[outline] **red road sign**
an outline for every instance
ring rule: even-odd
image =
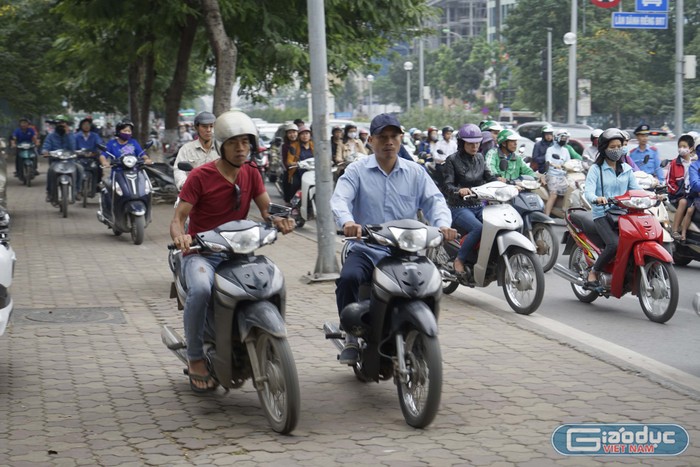
[[[612,8],[617,6],[620,2],[620,0],[591,0],[591,3],[596,6],[604,8]]]

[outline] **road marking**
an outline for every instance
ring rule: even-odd
[[[536,325],[559,334],[565,339],[571,339],[608,355],[616,359],[640,369],[643,372],[650,373],[700,394],[700,378],[671,366],[648,357],[629,349],[562,323],[553,319],[535,313],[528,316],[519,315],[513,312],[505,300],[499,299],[481,291],[461,287],[451,295],[457,295],[471,303],[478,302],[485,303],[489,305],[481,308],[486,311],[490,308],[495,308],[506,313],[510,319]]]

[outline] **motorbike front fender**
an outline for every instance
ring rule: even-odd
[[[537,211],[533,211],[529,213],[530,221],[533,224],[538,223],[551,224],[555,224],[555,221],[551,217],[544,214],[544,212]]]
[[[127,212],[136,216],[144,216],[147,211],[147,206],[141,201],[135,201],[128,204],[127,208]]]
[[[499,255],[503,255],[510,247],[515,246],[522,248],[528,251],[535,252],[535,247],[529,239],[520,233],[515,231],[502,231],[496,238],[499,254]]]
[[[431,337],[436,336],[438,332],[437,323],[435,316],[427,304],[421,301],[409,301],[396,306],[392,312],[392,335],[406,324],[410,324],[416,329]]]
[[[247,302],[241,305],[237,313],[237,320],[241,341],[244,342],[251,331],[255,328],[260,328],[272,336],[280,338],[286,337],[286,330],[284,321],[278,309],[271,303],[267,301],[260,301],[256,302]]]
[[[60,185],[72,184],[72,176],[70,175],[62,174],[58,176],[57,183]]]
[[[634,253],[635,264],[642,267],[645,263],[645,257],[651,257],[667,263],[673,263],[673,259],[671,255],[659,242],[653,241],[646,241],[635,244],[633,255]]]

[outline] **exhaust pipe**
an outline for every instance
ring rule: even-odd
[[[557,263],[556,263],[552,269],[554,273],[568,281],[574,284],[582,287],[585,285],[585,281],[574,273],[574,272],[567,268]]]

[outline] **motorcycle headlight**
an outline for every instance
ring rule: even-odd
[[[275,242],[277,238],[277,230],[273,229],[270,229],[267,234],[263,239],[260,244],[262,245],[266,245],[271,244]]]
[[[229,232],[221,232],[220,235],[227,241],[233,252],[244,254],[251,253],[257,249],[261,244],[260,229],[257,225],[249,229],[243,231]]]
[[[502,202],[506,202],[510,200],[518,195],[518,189],[512,185],[508,185],[497,189],[494,196],[497,201]]]
[[[114,189],[118,196],[123,196],[123,191],[120,185],[120,184],[115,181],[113,185],[114,185]]]
[[[631,197],[630,199],[622,201],[621,204],[624,206],[635,209],[646,209],[650,208],[654,205],[656,200],[649,197]]]
[[[389,229],[392,234],[397,240],[397,244],[400,249],[410,252],[417,252],[426,248],[427,242],[427,228],[413,229],[402,229],[394,227],[390,227]]]
[[[435,248],[439,246],[441,244],[443,240],[443,236],[442,235],[438,235],[433,238],[433,239],[429,241],[427,247],[430,248]]]
[[[136,164],[138,159],[134,156],[128,155],[130,156],[125,156],[122,158],[122,162],[124,166],[128,168],[133,168]]]

